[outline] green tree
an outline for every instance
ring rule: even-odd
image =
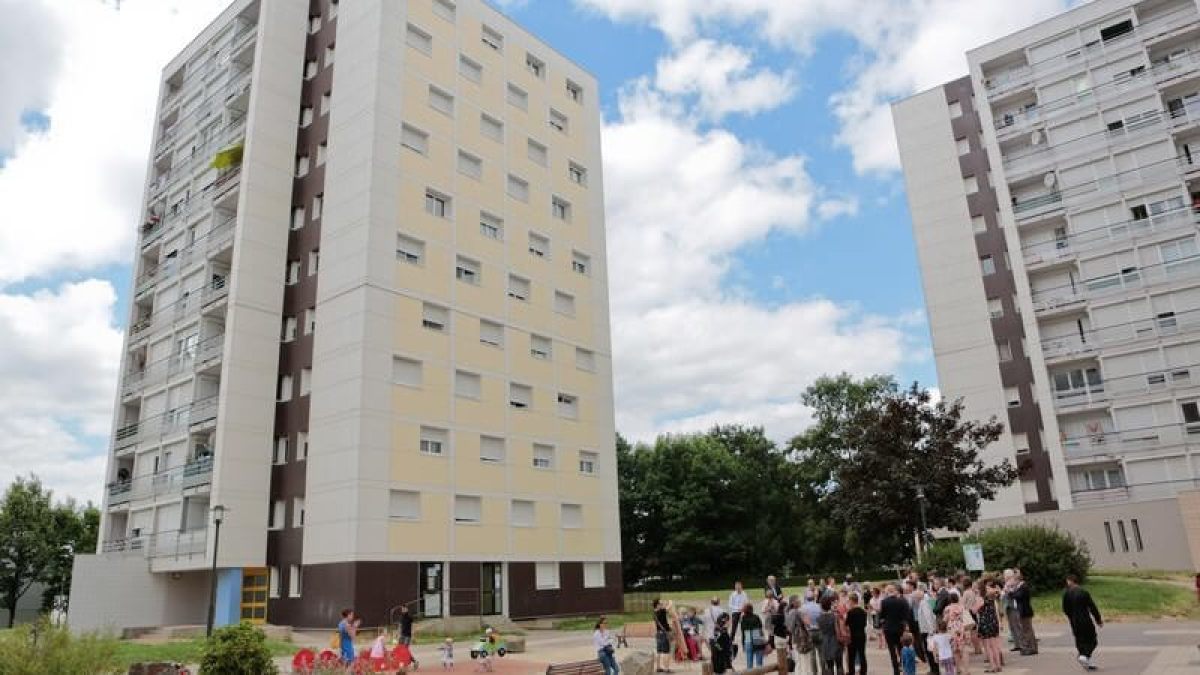
[[[263,631],[248,623],[240,623],[217,629],[208,640],[200,664],[200,675],[273,675],[278,672],[273,660]]]
[[[27,479],[18,477],[7,489],[0,504],[0,599],[8,612],[8,628],[13,626],[17,603],[33,584],[41,579],[54,554],[54,521],[51,503],[51,493],[44,489],[37,477],[31,476]]]
[[[927,527],[965,530],[978,516],[980,502],[994,497],[999,489],[1012,484],[1018,473],[1008,461],[988,466],[980,458],[982,451],[999,437],[1003,426],[994,420],[983,422],[964,420],[962,401],[932,401],[929,391],[916,385],[901,391],[890,377],[872,377],[857,381],[845,374],[818,379],[805,393],[802,400],[815,411],[815,426],[794,439],[788,447],[813,480],[831,519],[843,527],[845,548],[866,562],[877,564],[897,560],[897,554],[912,553],[912,543],[922,528],[918,491],[924,491]]]
[[[57,610],[66,613],[68,606],[73,562],[76,554],[96,551],[100,517],[99,511],[91,502],[81,507],[71,498],[63,503],[55,506],[52,511],[53,525],[53,552],[49,563],[39,579],[44,585],[42,604],[43,611]]]

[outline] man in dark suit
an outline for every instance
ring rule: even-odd
[[[1032,603],[1031,590],[1023,575],[1019,569],[1014,568],[1017,584],[1009,596],[1015,605],[1020,618],[1020,629],[1017,635],[1021,642],[1017,645],[1020,649],[1021,655],[1034,655],[1038,653],[1038,646],[1037,639],[1033,626],[1034,609]]]
[[[901,637],[912,616],[911,606],[907,600],[901,596],[898,586],[891,583],[886,590],[886,597],[882,600],[879,613],[881,627],[886,641],[893,669],[893,675],[900,675],[900,662],[899,657]]]
[[[1103,627],[1103,621],[1099,611],[1089,593],[1078,585],[1078,578],[1074,575],[1068,575],[1066,579],[1067,588],[1062,597],[1062,610],[1070,624],[1079,656],[1078,660],[1085,670],[1097,670],[1096,666],[1092,664],[1091,657],[1098,644],[1096,626]]]

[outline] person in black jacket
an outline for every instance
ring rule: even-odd
[[[1067,575],[1066,580],[1067,588],[1062,597],[1062,610],[1070,623],[1076,646],[1079,653],[1078,660],[1086,670],[1097,670],[1096,666],[1092,664],[1091,657],[1098,644],[1096,626],[1103,627],[1103,621],[1100,613],[1089,593],[1078,585],[1078,578],[1074,575]]]
[[[1033,625],[1034,610],[1032,604],[1031,592],[1029,586],[1020,570],[1013,568],[1017,583],[1010,595],[1011,601],[1015,604],[1020,617],[1020,629],[1018,633],[1020,653],[1025,656],[1038,654],[1037,640]]]
[[[733,670],[733,644],[728,630],[729,614],[721,613],[717,619],[713,637],[710,640],[710,650],[713,672],[718,674]]]
[[[911,616],[911,608],[907,600],[901,596],[898,586],[894,584],[890,584],[885,591],[886,595],[881,603],[879,614],[881,625],[886,642],[893,669],[893,675],[900,675],[900,666],[899,655],[901,638]]]

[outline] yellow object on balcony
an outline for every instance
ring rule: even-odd
[[[244,143],[239,141],[238,143],[217,152],[211,164],[212,167],[218,169],[226,169],[237,165],[241,163],[243,157]]]

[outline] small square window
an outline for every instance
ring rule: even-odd
[[[566,133],[568,131],[569,123],[567,116],[562,113],[555,110],[551,109],[549,113],[549,117],[548,122],[550,127],[560,132]]]
[[[433,8],[434,14],[447,21],[454,22],[456,14],[456,4],[450,0],[433,0]]]
[[[474,524],[481,522],[482,510],[481,497],[477,496],[455,495],[455,522],[461,524]]]
[[[480,131],[482,135],[498,142],[503,142],[503,122],[485,113],[481,113]]]
[[[569,504],[565,503],[561,505],[561,523],[563,528],[568,529],[580,529],[583,525],[583,521],[582,506],[578,504]]]
[[[475,285],[480,284],[481,270],[481,264],[477,261],[461,256],[457,256],[455,274],[457,279]]]
[[[435,456],[440,456],[444,455],[448,447],[449,432],[445,429],[424,426],[420,427],[419,446],[420,454]]]
[[[511,197],[520,201],[525,202],[529,202],[529,183],[525,180],[519,177],[509,174],[507,181],[507,194]]]
[[[424,30],[410,23],[406,29],[406,43],[411,47],[425,54],[431,54],[432,50],[432,36]]]
[[[566,91],[569,99],[581,104],[583,100],[583,88],[576,83],[568,79],[566,82]]]
[[[585,275],[590,275],[591,265],[590,256],[573,250],[572,255],[572,271]]]
[[[1012,346],[1008,340],[1005,340],[997,342],[997,350],[999,361],[1006,362],[1013,360]]]
[[[506,457],[506,443],[504,438],[484,435],[480,435],[480,461],[487,463],[501,463],[505,461]]]
[[[482,160],[478,157],[464,151],[460,150],[458,154],[457,166],[459,173],[477,180],[481,179],[483,169]]]
[[[413,387],[421,387],[423,380],[423,367],[421,361],[397,356],[393,357],[392,372],[392,383]]]
[[[402,125],[401,144],[405,147],[424,155],[428,153],[429,134],[408,124]]]
[[[526,69],[537,78],[544,78],[545,74],[545,62],[531,54],[527,53],[526,56]]]
[[[511,521],[514,526],[523,527],[533,527],[536,522],[536,511],[535,502],[531,501],[514,499],[511,503]]]
[[[579,407],[578,397],[560,392],[557,396],[558,416],[570,419],[578,419]]]
[[[601,562],[585,562],[583,565],[583,588],[606,588],[606,582],[605,563]]]
[[[533,467],[548,470],[554,468],[554,458],[555,450],[553,446],[544,444],[539,444],[535,443],[533,446]]]
[[[394,519],[409,520],[419,520],[421,515],[421,501],[419,492],[407,490],[389,490],[389,517]]]
[[[580,165],[573,162],[568,163],[568,177],[571,182],[585,187],[587,183],[586,179],[587,175],[586,169]]]
[[[428,303],[423,303],[422,312],[422,326],[427,329],[442,332],[446,331],[450,321],[448,308]]]
[[[986,276],[995,274],[996,270],[995,261],[993,257],[989,255],[980,257],[981,270],[983,275]]]
[[[568,201],[556,196],[552,198],[552,216],[557,219],[566,221],[570,221],[572,212],[571,204]]]
[[[548,257],[550,250],[550,242],[548,238],[542,235],[530,231],[529,238],[528,249],[529,253],[537,257]]]
[[[502,34],[488,26],[484,25],[481,29],[481,42],[488,47],[499,52],[503,50],[504,39]]]
[[[551,338],[546,337],[534,334],[531,334],[531,344],[530,351],[533,358],[544,360],[550,360],[552,357],[552,342]]]
[[[499,218],[485,212],[481,212],[480,217],[480,233],[487,238],[499,240],[503,240],[503,221]]]
[[[482,398],[482,382],[479,374],[461,370],[456,370],[454,384],[456,396],[478,400]]]
[[[560,314],[571,316],[575,316],[575,299],[573,295],[560,291],[555,291],[554,300],[554,311]]]
[[[305,226],[306,211],[303,206],[295,206],[292,211],[291,230],[297,230],[301,229]]]
[[[596,367],[595,360],[595,354],[590,350],[576,347],[576,367],[581,370],[590,371],[594,371]]]
[[[509,104],[523,111],[527,111],[528,107],[528,94],[521,88],[513,84],[509,83],[507,87],[507,93],[506,97]]]
[[[480,321],[480,342],[490,346],[499,347],[503,346],[504,329],[501,324],[482,319]]]
[[[544,167],[548,165],[548,150],[546,146],[532,139],[528,139],[527,146],[527,156],[533,162]]]
[[[447,115],[453,116],[454,110],[454,99],[451,94],[437,87],[430,85],[428,92],[428,100],[430,107],[438,111]]]
[[[511,407],[521,409],[527,409],[532,407],[533,401],[532,387],[516,383],[510,383],[509,388],[509,401]]]
[[[464,55],[460,55],[459,60],[459,71],[460,75],[473,82],[477,83],[481,83],[483,74],[483,70],[482,65],[470,58]]]
[[[507,295],[511,298],[523,301],[528,301],[531,294],[531,282],[525,278],[510,274],[509,277]]]
[[[425,209],[427,213],[436,217],[445,218],[449,218],[451,214],[450,208],[451,200],[447,195],[433,190],[426,190],[425,197]]]
[[[598,454],[594,452],[584,451],[580,451],[579,456],[579,471],[581,474],[592,475],[596,473],[596,468],[598,461]]]
[[[537,590],[556,590],[560,588],[559,571],[559,564],[556,562],[539,562],[535,564],[535,586]]]
[[[419,240],[413,238],[402,234],[397,234],[397,259],[406,263],[418,265],[422,264],[425,250],[424,243]]]

